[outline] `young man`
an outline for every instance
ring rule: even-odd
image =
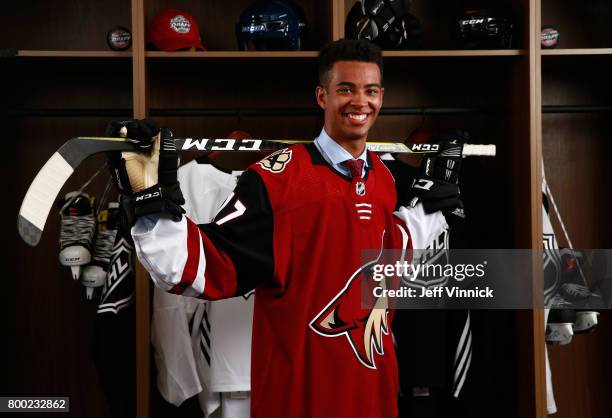
[[[447,225],[440,212],[426,214],[422,204],[393,213],[396,202],[393,178],[377,156],[366,151],[367,135],[381,108],[383,99],[381,52],[367,41],[341,40],[328,45],[320,52],[320,84],[316,89],[317,102],[325,114],[324,128],[313,144],[293,146],[276,152],[255,164],[242,175],[237,186],[211,224],[197,225],[182,215],[178,206],[182,201],[172,170],[173,142],[162,137],[158,184],[142,191],[142,180],[132,174],[130,180],[136,194],[125,199],[139,217],[132,231],[139,257],[158,287],[173,293],[209,299],[233,297],[257,287],[254,311],[251,376],[252,392],[251,417],[396,417],[398,387],[396,362],[390,328],[392,313],[372,300],[363,308],[361,297],[362,270],[377,260],[376,256],[363,257],[364,249],[379,254],[382,249],[421,248]],[[147,122],[133,122],[127,125],[129,137],[144,137],[140,125]],[[444,198],[445,204],[458,204],[458,192]],[[130,173],[131,156],[125,156]],[[428,200],[426,192],[420,199]]]

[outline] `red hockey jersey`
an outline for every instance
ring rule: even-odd
[[[396,201],[393,177],[376,155],[369,154],[366,178],[350,179],[335,171],[323,158],[314,145],[298,145],[277,152],[257,163],[241,177],[237,186],[211,224],[197,226],[187,219],[177,223],[161,219],[151,231],[133,230],[139,256],[157,285],[173,293],[216,299],[234,296],[257,287],[254,312],[251,376],[253,418],[294,417],[396,417],[398,384],[396,362],[390,330],[391,312],[368,299],[369,305],[362,307],[361,283],[367,281],[362,272],[379,259],[382,248],[405,248],[411,244],[405,222],[392,214]],[[369,257],[362,250],[370,250]]]

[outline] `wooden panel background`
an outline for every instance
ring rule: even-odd
[[[106,41],[107,32],[114,27],[119,25],[131,29],[130,0],[82,1],[62,1],[28,0],[23,2],[3,2],[2,12],[4,24],[0,26],[0,48],[9,48],[43,50],[110,50]]]
[[[10,154],[3,156],[5,178],[18,177],[9,186],[9,194],[19,197],[8,205],[9,214],[3,218],[12,244],[6,253],[11,261],[8,288],[15,298],[3,307],[16,319],[8,328],[14,338],[7,374],[15,379],[11,389],[23,394],[67,394],[73,398],[73,416],[109,416],[88,352],[94,309],[83,301],[82,289],[57,262],[58,219],[50,219],[50,228],[40,246],[33,250],[18,241],[13,221],[25,189],[42,163],[68,136],[102,132],[109,117],[97,118],[25,118],[9,120]],[[529,180],[532,163],[522,153],[534,140],[527,126],[534,115],[524,96],[529,94],[530,56],[521,57],[386,59],[386,106],[482,106],[506,111],[464,116],[382,116],[371,137],[399,140],[420,124],[439,130],[459,127],[470,131],[476,142],[497,143],[499,155],[495,160],[470,160],[465,166],[466,177],[480,180],[487,190],[501,190],[498,196],[482,196],[481,190],[467,185],[464,191],[474,234],[485,247],[522,248],[530,241]],[[133,95],[138,98],[139,115],[148,108],[213,107],[314,107],[315,59],[243,60],[146,59],[147,83],[141,72]],[[604,188],[611,169],[604,159],[610,153],[605,114],[543,116],[543,145],[549,180],[576,246],[610,247],[612,227],[607,219],[611,197]],[[131,58],[114,59],[23,59],[3,65],[0,71],[12,81],[8,86],[9,108],[132,108]],[[90,2],[32,2],[7,4],[3,10],[8,17],[0,30],[3,47],[12,46],[22,49],[106,50],[106,31],[117,24],[130,27],[130,1]],[[610,350],[610,312],[603,313],[599,329],[593,334],[576,337],[571,346],[550,349],[560,417],[608,417],[612,408],[610,380],[604,379],[612,370],[606,355]],[[493,395],[467,408],[475,416],[485,416],[494,406],[501,416],[531,416],[534,389],[528,381],[534,374],[531,313],[498,313],[490,317],[508,326],[517,339],[509,344],[510,357],[504,357],[503,378],[489,381]],[[544,57],[544,104],[610,104],[610,56],[594,57]],[[612,47],[612,35],[608,28],[612,10],[606,0],[595,0],[579,5],[568,0],[543,0],[542,23],[554,23],[561,31],[561,47]],[[310,116],[288,117],[160,118],[160,122],[173,127],[178,136],[201,133],[222,136],[239,127],[261,137],[287,136],[307,140],[318,133],[323,118],[318,114]],[[200,24],[204,43],[212,50],[236,50],[234,24],[248,0],[219,2],[147,0],[146,23],[162,8],[174,6],[192,13]],[[448,49],[448,28],[457,0],[414,1],[411,10],[420,19],[427,37],[426,49]],[[337,16],[336,29],[332,28],[332,1],[301,1],[311,28],[306,42],[307,49],[316,50],[335,35],[343,34],[343,16]],[[515,47],[529,48],[529,9],[540,3],[526,0],[503,1],[514,13],[518,29]],[[101,160],[86,165],[68,187],[75,187]],[[345,15],[353,1],[337,0],[336,11]],[[153,396],[156,417],[168,413]],[[95,192],[104,186],[98,181],[93,187]],[[492,222],[501,227],[496,231],[489,226]],[[151,97],[144,101],[147,85]],[[497,348],[508,341],[496,341]]]
[[[99,382],[92,357],[92,343],[93,323],[97,305],[86,301],[83,286],[72,280],[69,269],[59,264],[59,217],[55,208],[51,211],[45,232],[39,245],[33,248],[28,246],[18,237],[15,222],[20,204],[27,188],[42,165],[68,138],[85,134],[97,135],[103,133],[109,118],[28,118],[9,118],[8,153],[3,153],[3,167],[9,171],[4,178],[10,178],[8,192],[11,197],[5,206],[6,214],[2,218],[2,228],[7,232],[10,251],[8,258],[11,308],[8,316],[16,322],[10,324],[9,364],[3,363],[8,375],[14,378],[8,382],[11,388],[2,391],[3,395],[40,396],[70,396],[71,417],[108,417],[110,413]],[[35,107],[54,108],[78,108],[83,109],[104,107],[129,109],[131,105],[131,63],[126,59],[99,61],[93,68],[88,61],[43,59],[11,61],[2,65],[12,82],[4,93],[15,109]],[[104,159],[97,158],[86,163],[62,190],[62,194],[79,188],[84,181],[103,165]],[[87,190],[100,197],[109,176],[105,173],[99,176]],[[41,64],[45,66],[46,71],[40,72]]]
[[[612,202],[607,180],[612,177],[612,167],[608,161],[612,148],[609,138],[609,113],[587,113],[583,114],[543,114],[543,153],[547,179],[571,239],[576,248],[612,248],[612,222],[609,215]],[[612,348],[612,316],[609,311],[604,311],[600,317],[600,325],[592,334],[575,335],[570,345],[549,347],[554,390],[559,411],[556,418],[598,418],[609,417],[612,410],[612,382],[609,378],[612,372],[612,363],[606,357]],[[608,78],[612,60],[610,56],[594,57],[571,57],[545,57],[543,65],[543,100],[545,105],[608,104],[612,87]],[[552,220],[561,246],[568,246],[554,215]]]
[[[612,34],[609,23],[612,16],[612,9],[608,0],[591,0],[578,3],[571,0],[542,0],[542,25],[551,25],[559,30],[560,35],[558,48],[607,48],[612,47]]]

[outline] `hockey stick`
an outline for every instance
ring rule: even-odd
[[[27,191],[21,206],[18,217],[18,232],[22,239],[31,246],[37,245],[40,240],[49,212],[60,190],[74,171],[84,160],[93,155],[104,152],[113,151],[138,151],[137,147],[129,139],[123,138],[99,137],[77,137],[69,140],[60,147],[45,164],[38,173]],[[178,150],[182,152],[191,151],[215,151],[250,152],[273,151],[292,144],[301,143],[307,143],[312,141],[241,139],[199,139],[188,138],[175,140]],[[374,152],[391,153],[414,153],[418,154],[435,153],[439,148],[439,144],[412,144],[376,142],[368,142],[368,149]],[[462,156],[495,156],[495,145],[480,145],[464,144]]]

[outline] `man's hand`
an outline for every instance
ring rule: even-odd
[[[169,129],[157,129],[156,137],[147,139],[147,135],[156,130],[147,130],[152,126],[148,121],[144,131],[139,129],[143,121],[130,121],[131,128],[120,127],[117,123],[113,123],[112,129],[118,131],[118,137],[130,133],[130,129],[137,129],[135,133],[145,145],[143,153],[127,152],[121,153],[109,153],[108,158],[111,173],[115,183],[122,195],[121,204],[124,224],[131,227],[139,216],[157,213],[176,221],[180,220],[184,211],[180,205],[185,203],[177,178],[178,156],[172,133]]]
[[[141,120],[111,121],[108,125],[106,131],[106,135],[110,137],[118,137],[127,138],[132,142],[137,145],[139,149],[146,151],[151,149],[155,138],[157,137],[160,131],[160,127],[152,120],[148,119],[143,119]]]
[[[109,164],[111,168],[111,173],[116,184],[123,195],[131,195],[157,183],[157,175],[159,156],[159,140],[160,128],[153,120],[145,119],[141,120],[113,121],[108,124],[106,131],[106,136],[127,138],[143,151],[139,153],[133,152],[109,153]]]
[[[441,142],[440,150],[436,155],[424,158],[421,164],[421,175],[415,179],[411,188],[411,207],[421,202],[426,212],[431,213],[438,211],[442,211],[464,217],[463,210],[463,205],[460,195],[459,184],[459,176],[461,165],[461,156],[464,142],[470,138],[466,132],[459,132],[445,137]]]

